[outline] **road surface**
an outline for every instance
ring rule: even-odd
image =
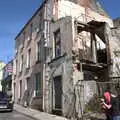
[[[36,120],[29,117],[19,113],[15,111],[11,112],[0,112],[0,120]]]

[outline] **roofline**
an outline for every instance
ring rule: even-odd
[[[27,26],[37,14],[44,5],[48,0],[44,0],[44,2],[42,2],[42,4],[40,6],[32,16],[28,21],[23,27],[20,31],[15,38],[15,40],[18,38]]]

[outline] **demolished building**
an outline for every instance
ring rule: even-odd
[[[75,111],[79,117],[84,111],[85,105],[92,97],[97,91],[96,81],[108,81],[111,73],[112,61],[111,51],[112,47],[112,42],[111,44],[112,39],[111,28],[113,27],[113,23],[106,13],[101,9],[102,13],[97,9],[98,5],[95,10],[88,6],[95,5],[92,1],[85,1],[87,2],[79,1],[63,1],[58,2],[58,6],[67,3],[68,9],[65,7],[66,10],[64,12],[70,17],[64,17],[58,20],[53,23],[51,23],[50,40],[48,44],[52,50],[53,59],[48,59],[46,66],[46,85],[47,91],[45,88],[45,111],[52,113],[62,114],[64,116],[68,117],[72,116]],[[71,16],[68,11],[71,11]]]
[[[96,81],[109,81],[109,78],[113,78],[113,71],[114,73],[113,65],[116,67],[114,64],[114,52],[117,46],[113,38],[116,38],[116,34],[113,35],[114,28],[112,19],[111,19],[96,0],[56,0],[54,1],[50,0],[46,0],[38,10],[28,22],[23,29],[16,38],[16,53],[14,61],[15,74],[14,72],[13,77],[13,90],[15,101],[20,104],[25,104],[26,100],[25,99],[28,93],[30,94],[27,105],[32,106],[36,106],[40,108],[37,108],[49,113],[53,113],[62,115],[66,117],[72,117],[76,112],[79,117],[84,111],[85,105],[92,97],[97,91]],[[19,71],[15,71],[19,68]],[[19,87],[19,90],[15,89]],[[26,64],[24,67],[24,63]]]

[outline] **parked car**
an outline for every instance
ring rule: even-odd
[[[13,106],[14,102],[12,100],[12,96],[11,96],[4,92],[0,91],[0,111],[11,111],[12,113],[13,109]]]

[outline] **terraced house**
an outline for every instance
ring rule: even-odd
[[[29,21],[25,25],[15,39],[16,44],[15,49],[16,54],[14,59],[13,84],[13,90],[15,102],[26,106],[28,105],[35,108],[51,113],[56,113],[64,115],[62,116],[70,117],[75,108],[78,114],[82,113],[84,109],[84,105],[88,102],[96,91],[96,81],[102,81],[109,80],[109,76],[113,77],[112,70],[112,62],[111,62],[114,57],[113,52],[116,47],[117,46],[113,46],[112,34],[113,22],[106,13],[101,6],[98,1],[94,0],[45,0]],[[73,101],[75,88],[76,84],[80,84],[81,87],[81,81],[83,86],[82,91],[82,96],[80,100],[75,101],[75,106]],[[79,105],[79,101],[82,101],[82,106]]]

